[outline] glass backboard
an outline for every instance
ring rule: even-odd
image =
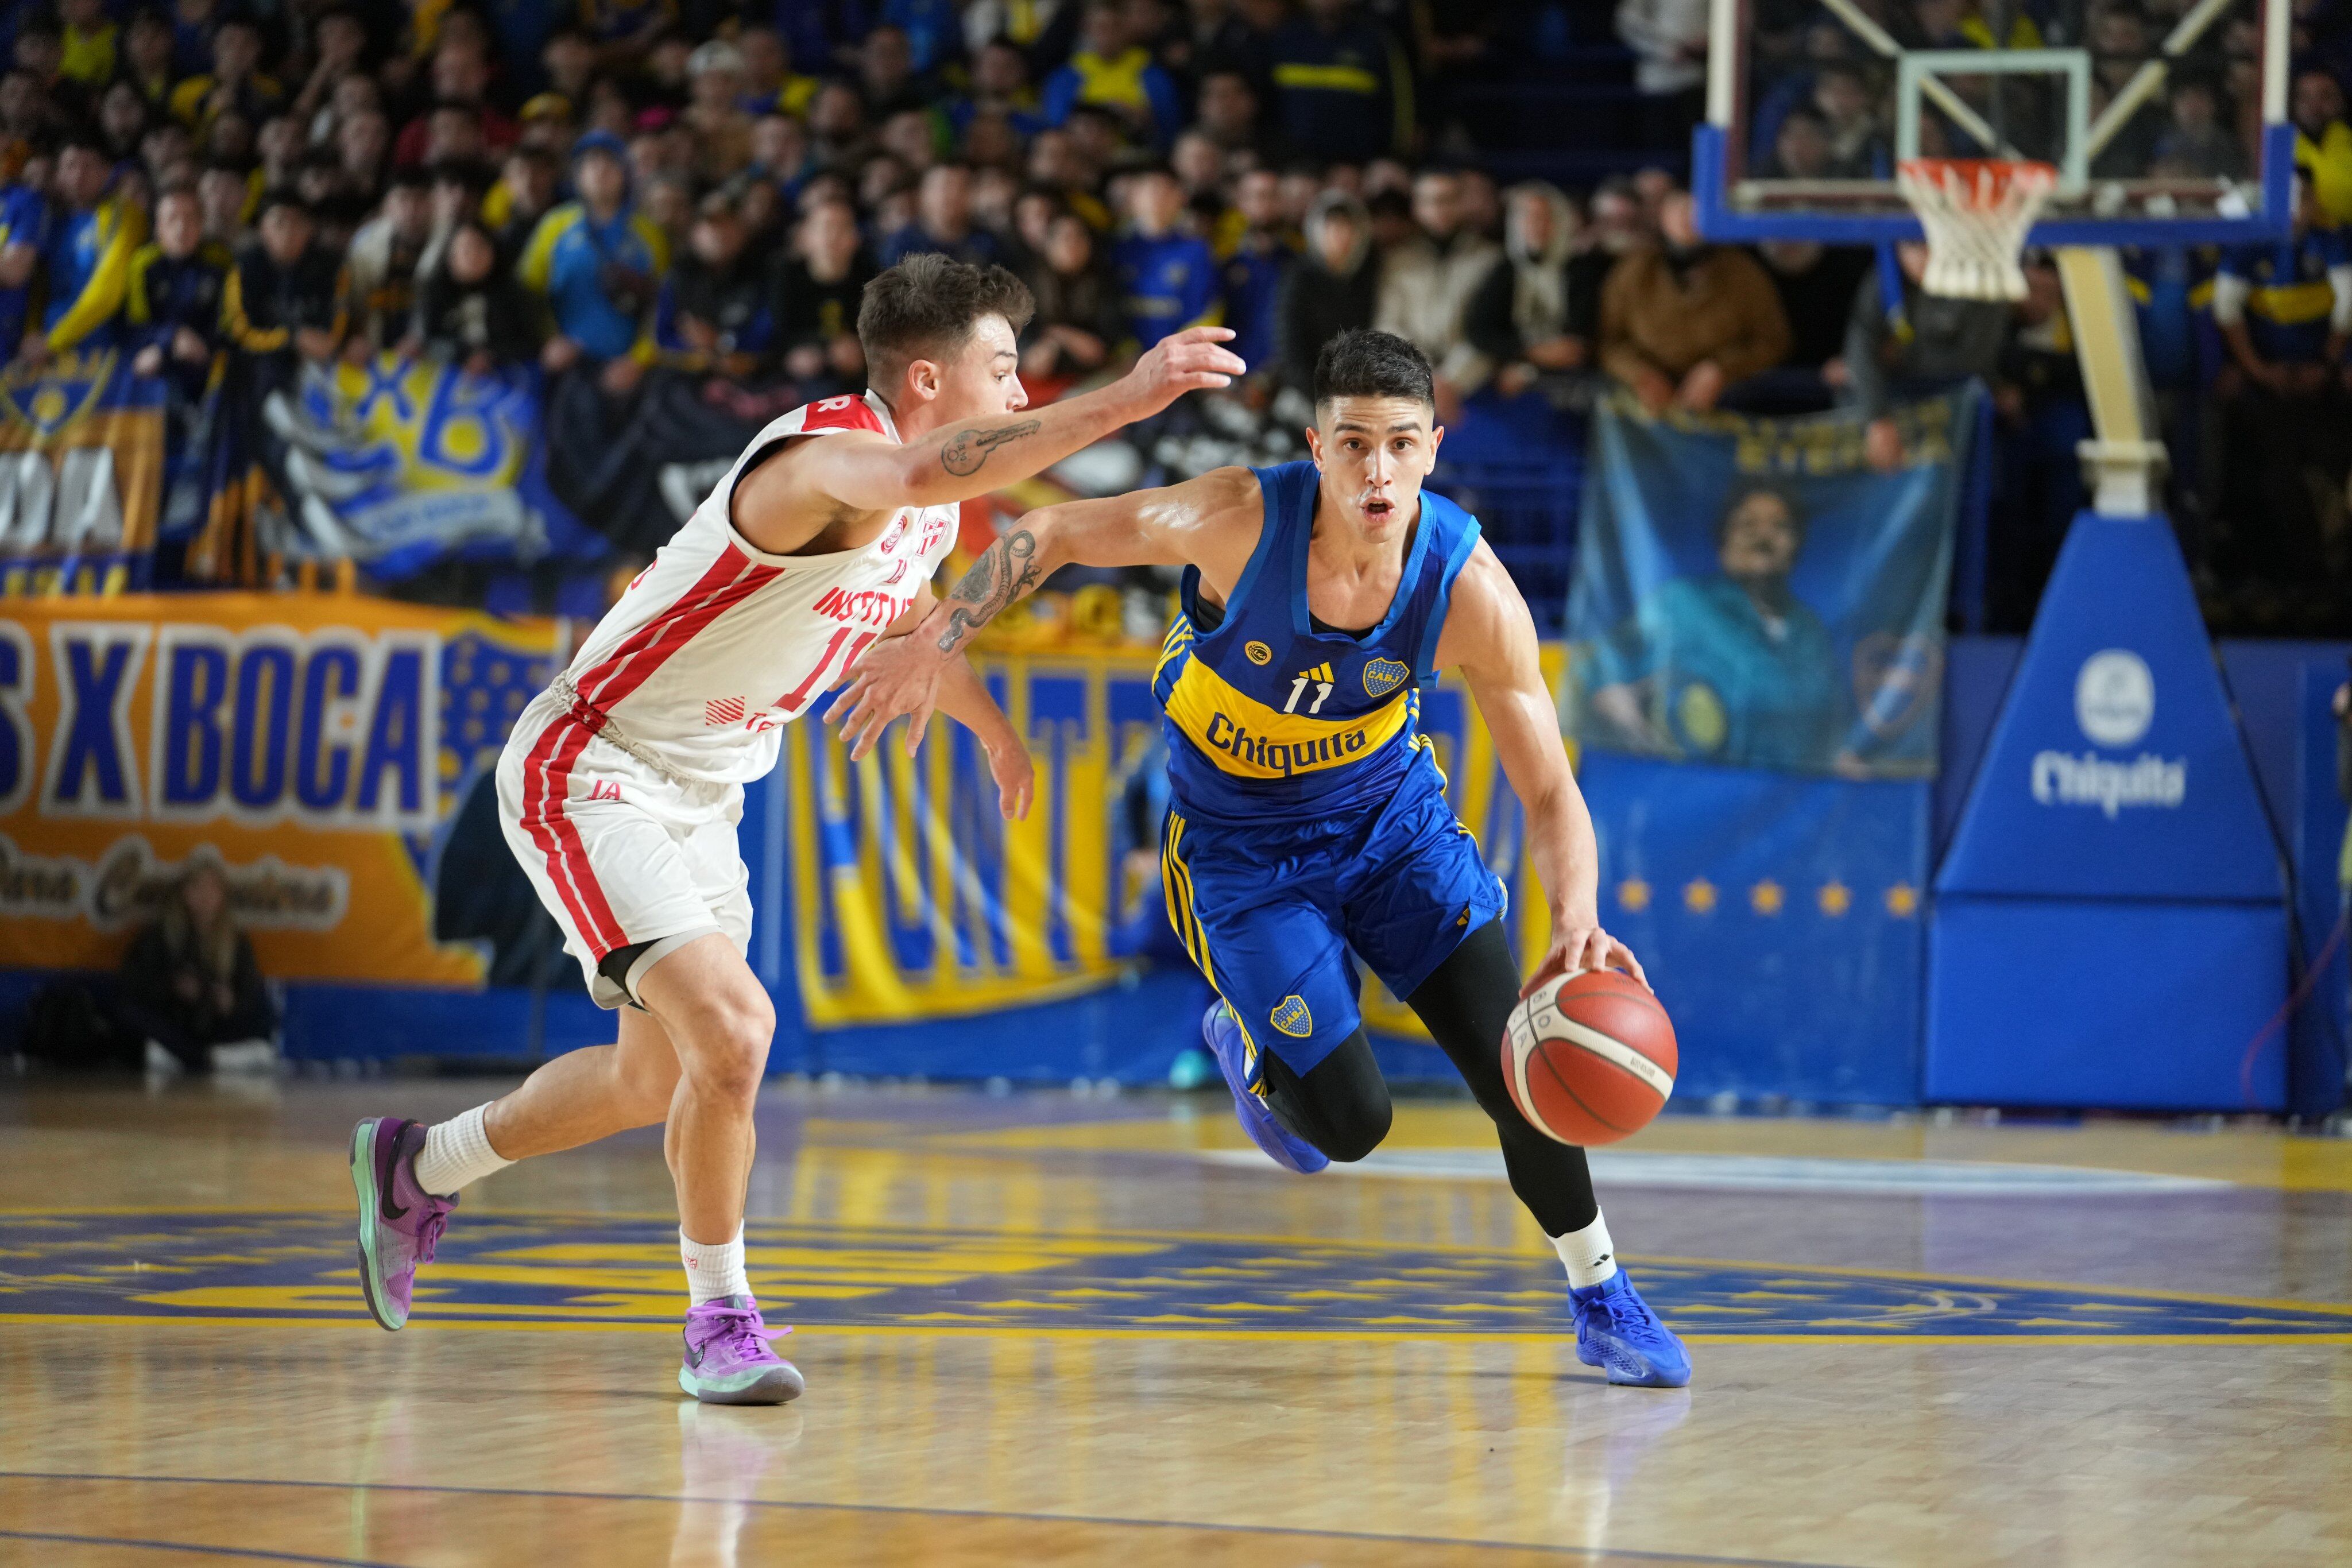
[[[1713,0],[1707,117],[1695,137],[1693,180],[1703,233],[1718,239],[1804,238],[1857,244],[1917,236],[1919,230],[1894,178],[1898,161],[1912,157],[2028,159],[2054,165],[2061,177],[2028,243],[2104,246],[2240,243],[2286,231],[2292,201],[2294,131],[2286,117],[2287,0]]]

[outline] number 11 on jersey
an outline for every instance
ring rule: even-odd
[[[1312,704],[1306,711],[1310,716],[1317,715],[1334,689],[1333,682],[1311,682],[1303,675],[1295,679],[1292,690],[1283,710],[1286,713],[1297,713],[1299,700],[1310,684],[1315,686],[1317,694]]]

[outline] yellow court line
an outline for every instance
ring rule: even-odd
[[[2016,1291],[2050,1291],[2315,1313],[2352,1318],[2352,1303],[2218,1295],[2084,1281],[2018,1280],[1951,1273],[1783,1262],[1778,1260],[1620,1253],[1629,1264],[1803,1274],[1832,1279],[1945,1284]],[[1529,1250],[1422,1242],[1391,1242],[1335,1237],[1270,1236],[1211,1232],[1101,1229],[1064,1231],[867,1224],[833,1220],[754,1218],[751,1224],[917,1239],[928,1237],[992,1239],[1136,1240],[1196,1241],[1267,1248],[1341,1249],[1523,1260]],[[0,1210],[0,1220],[18,1217],[226,1215],[342,1215],[347,1209],[323,1210],[196,1207],[184,1209],[82,1208]],[[675,1215],[655,1212],[617,1213],[572,1210],[484,1210],[480,1217],[511,1220],[565,1219],[667,1223]]]
[[[1117,1339],[1316,1342],[1329,1344],[1572,1344],[1571,1331],[1420,1333],[1400,1330],[1254,1330],[1206,1327],[1189,1329],[993,1325],[834,1324],[794,1323],[794,1336],[980,1337],[1073,1340]],[[2352,1333],[2298,1334],[2110,1334],[2099,1335],[1990,1333],[1968,1335],[1715,1333],[1681,1332],[1682,1340],[1709,1344],[1937,1346],[1974,1345],[2242,1346],[2274,1348],[2290,1345],[2352,1346]],[[0,1313],[0,1325],[40,1326],[210,1327],[374,1329],[368,1317],[331,1318]],[[677,1333],[673,1322],[441,1320],[412,1317],[406,1330]]]
[[[1841,1120],[1757,1124],[1733,1127],[1737,1141],[1727,1146],[1687,1146],[1714,1134],[1722,1124],[1710,1117],[1660,1124],[1650,1150],[1681,1155],[1739,1157],[1779,1155],[1785,1149],[1754,1146],[1759,1140],[1747,1134],[1759,1128],[1801,1128],[1827,1124],[1838,1136],[1910,1134],[1943,1140],[1981,1133],[2038,1145],[2000,1155],[1973,1151],[1916,1148],[1898,1152],[1814,1152],[1807,1157],[1840,1162],[1944,1162],[1990,1169],[2041,1166],[2138,1176],[2187,1176],[2264,1191],[2352,1191],[2352,1152],[2337,1138],[2280,1135],[2273,1145],[2250,1149],[2232,1143],[2195,1148],[2194,1157],[2176,1158],[2189,1145],[2157,1152],[2147,1145],[2156,1138],[2242,1137],[2166,1127],[2133,1134],[2128,1147],[2091,1151],[2038,1147],[2061,1134],[2031,1127],[1975,1128],[1885,1127]],[[1103,1116],[1061,1123],[1040,1123],[990,1129],[960,1129],[911,1134],[912,1143],[928,1149],[979,1150],[1018,1154],[1129,1152],[1170,1156],[1195,1151],[1164,1144],[1129,1150],[1085,1137],[1058,1137],[1062,1133],[1101,1134],[1137,1125],[1163,1130],[1166,1124],[1150,1116]],[[2332,1167],[2318,1173],[2277,1167],[2316,1158]],[[1415,1108],[1415,1114],[1444,1115],[1473,1106],[1433,1105]],[[1421,1145],[1406,1139],[1408,1146],[1459,1146],[1455,1144]],[[2096,1132],[2083,1136],[2107,1142]]]

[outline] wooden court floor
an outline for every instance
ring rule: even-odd
[[[752,1276],[810,1389],[785,1410],[700,1409],[675,1391],[678,1276],[659,1140],[650,1133],[516,1168],[467,1194],[406,1332],[376,1331],[356,1299],[341,1146],[362,1113],[447,1114],[498,1086],[449,1082],[79,1090],[0,1084],[0,1563],[1183,1564],[2346,1564],[2352,1545],[2352,1144],[2119,1124],[2076,1129],[1670,1118],[1598,1168],[1613,1233],[1647,1295],[1692,1344],[1697,1378],[1686,1393],[1614,1389],[1574,1361],[1558,1264],[1510,1197],[1475,1109],[1412,1103],[1368,1169],[1300,1179],[1247,1150],[1219,1098],[772,1091],[750,1196]]]

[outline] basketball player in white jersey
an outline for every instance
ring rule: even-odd
[[[580,1145],[627,1128],[664,1123],[689,1295],[680,1386],[705,1403],[775,1404],[802,1392],[802,1375],[774,1353],[746,1276],[741,1224],[754,1137],[752,1113],[774,1026],[771,999],[744,958],[751,912],[735,833],[744,783],[772,770],[789,724],[893,626],[910,627],[932,603],[926,585],[952,544],[960,503],[1034,474],[1198,387],[1223,386],[1244,370],[1218,328],[1198,328],[1162,340],[1114,385],[1030,413],[1017,374],[1017,335],[1033,312],[1028,290],[1010,274],[929,255],[909,258],[866,286],[857,322],[870,390],[803,407],[769,425],[594,631],[567,669],[519,718],[496,775],[505,834],[604,1007],[619,1009],[618,1042],[558,1057],[506,1096],[434,1127],[389,1116],[360,1122],[352,1145],[362,1287],[372,1313],[388,1330],[406,1322],[416,1266],[428,1261],[461,1187],[517,1160]],[[945,676],[938,706],[980,738],[1008,818],[1026,814],[1032,775],[1024,747],[965,663]]]

